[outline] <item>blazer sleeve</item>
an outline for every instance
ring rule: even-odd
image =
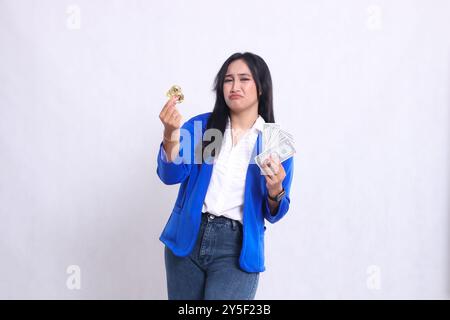
[[[263,203],[263,212],[265,219],[271,223],[274,223],[278,221],[288,212],[290,204],[290,193],[291,185],[293,177],[293,156],[282,163],[283,166],[286,173],[286,176],[282,183],[283,188],[286,194],[284,198],[280,202],[278,208],[276,212],[272,213],[270,211],[267,188],[265,188],[265,192]]]
[[[168,161],[166,153],[163,147],[163,143],[161,142],[159,149],[157,160],[157,174],[160,179],[164,184],[171,185],[183,182],[189,175],[193,164],[191,156],[185,154],[182,156],[181,154],[183,146],[183,139],[188,138],[192,141],[191,137],[193,132],[189,130],[191,126],[189,121],[184,124],[181,129],[183,131],[189,135],[189,137],[183,137],[183,132],[180,136],[180,149],[179,153],[175,159],[171,162]]]

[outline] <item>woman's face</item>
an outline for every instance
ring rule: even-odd
[[[258,108],[258,100],[256,84],[247,65],[243,60],[239,59],[232,62],[228,67],[224,80],[223,90],[225,102],[232,112],[240,112],[252,108]]]

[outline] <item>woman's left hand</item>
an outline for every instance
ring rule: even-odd
[[[268,158],[263,162],[262,166],[265,176],[268,192],[271,197],[276,197],[283,189],[282,182],[286,176],[286,173],[283,166],[280,161],[278,155],[275,153]]]

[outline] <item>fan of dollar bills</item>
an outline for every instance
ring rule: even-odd
[[[293,156],[296,151],[294,147],[294,140],[292,135],[280,128],[280,125],[275,123],[265,123],[263,128],[262,139],[262,152],[255,157],[255,161],[262,171],[262,165],[266,159],[270,157],[271,154],[276,153],[279,158],[280,162],[282,162],[288,159]]]

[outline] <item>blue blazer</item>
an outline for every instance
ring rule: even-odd
[[[176,201],[170,216],[159,239],[176,255],[182,257],[189,255],[195,245],[200,227],[202,207],[211,177],[213,166],[212,161],[198,161],[202,164],[194,164],[194,148],[201,139],[211,112],[194,116],[181,127],[190,133],[190,153],[181,149],[177,158],[172,162],[167,162],[163,152],[163,147],[161,142],[157,162],[157,173],[162,182],[168,185],[181,183]],[[243,240],[239,260],[240,268],[247,272],[261,272],[265,270],[264,255],[264,247],[265,219],[271,223],[275,223],[287,213],[290,203],[290,190],[293,174],[293,157],[281,162],[286,172],[286,176],[282,183],[286,196],[282,199],[276,212],[271,215],[268,203],[266,181],[255,161],[250,161],[246,176],[243,211]],[[259,133],[251,159],[259,153],[261,142],[261,135]],[[181,139],[187,138],[182,135]]]

